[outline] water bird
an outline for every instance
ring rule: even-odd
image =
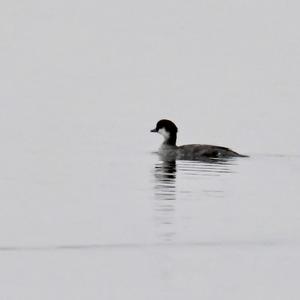
[[[150,131],[163,135],[164,140],[158,152],[163,159],[168,160],[195,160],[220,159],[238,157],[248,157],[238,153],[226,147],[212,145],[200,144],[191,144],[178,146],[176,145],[178,128],[171,120],[163,119],[158,121],[155,128]]]

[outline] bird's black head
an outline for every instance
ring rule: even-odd
[[[171,121],[166,119],[161,119],[163,120],[158,121],[155,129],[151,130],[151,132],[159,132],[159,130],[164,128],[167,132],[172,133],[177,133],[178,130],[175,124]]]
[[[165,139],[165,143],[172,145],[174,145],[176,144],[177,132],[178,130],[176,125],[171,121],[166,119],[161,119],[163,120],[158,121],[155,128],[152,130],[150,131],[152,132],[156,132],[161,134],[164,138]]]

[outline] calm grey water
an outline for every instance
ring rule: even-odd
[[[161,136],[153,136],[146,130],[140,140],[148,139],[148,143],[134,143],[138,136],[137,132],[124,130],[120,127],[115,135],[110,135],[107,142],[103,142],[100,135],[72,136],[69,141],[60,140],[62,134],[57,127],[50,143],[45,135],[46,144],[29,136],[30,143],[25,146],[18,137],[13,152],[2,155],[1,188],[1,244],[0,248],[2,295],[12,299],[81,299],[87,297],[91,299],[180,299],[184,298],[197,299],[203,295],[204,299],[227,298],[237,299],[246,296],[246,300],[258,297],[278,299],[286,298],[297,299],[300,261],[299,175],[300,171],[300,157],[295,155],[252,154],[250,158],[240,158],[217,163],[182,161],[171,163],[161,162],[151,149],[152,145],[160,142]],[[122,142],[118,142],[119,136],[126,135],[130,143]],[[87,121],[86,126],[95,126]]]
[[[0,298],[13,300],[80,299],[158,299],[223,299],[299,299],[300,248],[299,185],[300,172],[299,75],[299,4],[290,2],[256,1],[242,4],[232,0],[223,3],[215,1],[178,3],[165,1],[143,3],[138,1],[86,2],[53,1],[46,4],[31,0],[23,4],[13,1],[1,4],[0,136]],[[161,162],[155,153],[161,142],[161,137],[149,132],[160,118],[171,118],[179,127],[178,144],[202,143],[223,145],[250,156],[216,163],[181,161],[174,163]]]

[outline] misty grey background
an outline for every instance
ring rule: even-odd
[[[300,53],[299,12],[300,4],[296,1],[69,1],[12,1],[0,3],[0,104],[0,186],[0,299],[200,299],[299,299],[299,223],[298,184],[300,166],[299,85]],[[175,177],[166,186],[160,185],[161,175],[156,170],[162,166],[153,152],[158,148],[161,138],[148,132],[160,118],[173,119],[179,127],[179,143],[209,143],[227,146],[252,157],[247,160],[239,160],[222,168],[178,163]],[[166,214],[161,215],[161,187],[174,201]]]

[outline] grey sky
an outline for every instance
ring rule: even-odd
[[[131,120],[146,127],[163,117],[175,119],[184,133],[181,138],[186,143],[196,136],[189,128],[199,128],[199,139],[208,142],[226,143],[253,152],[287,152],[299,153],[300,145],[295,138],[300,132],[298,118],[300,89],[298,72],[300,68],[299,9],[300,4],[296,1],[111,1],[30,1],[22,2],[13,0],[1,2],[0,17],[1,68],[0,72],[1,126],[13,137],[18,126],[29,134],[33,132],[36,122],[44,131],[58,123],[62,131],[68,124],[82,120],[77,129],[86,124],[88,130],[98,126],[113,131],[114,124],[124,126],[131,130],[137,127]]]

